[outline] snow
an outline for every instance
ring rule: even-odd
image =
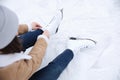
[[[120,52],[119,54],[120,46],[119,48],[120,40],[120,11],[120,1],[118,0],[0,0],[0,4],[4,5],[10,8],[18,14],[20,21],[20,23],[29,23],[33,21],[35,21],[40,22],[42,26],[43,26],[47,25],[55,13],[56,10],[62,7],[64,8],[64,17],[59,28],[58,34],[51,36],[47,50],[46,54],[43,61],[41,68],[45,66],[64,50],[66,49],[66,48],[68,37],[72,36],[89,38],[93,39],[97,41],[97,44],[95,48],[86,50],[83,50],[77,54],[75,54],[75,56],[63,73],[61,75],[58,80],[120,80]]]

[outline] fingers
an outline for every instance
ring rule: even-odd
[[[50,34],[48,30],[45,30],[42,35],[44,35],[48,37],[49,39],[50,35]]]
[[[35,22],[32,22],[31,25],[32,25],[32,29],[35,30],[42,28],[42,27],[39,23]]]

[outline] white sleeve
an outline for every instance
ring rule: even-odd
[[[39,35],[37,39],[42,38],[44,38],[47,43],[47,45],[49,40],[47,36],[43,35]]]
[[[27,26],[28,24],[28,31],[32,31],[32,27],[31,24],[28,23]]]

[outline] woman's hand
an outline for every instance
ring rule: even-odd
[[[36,30],[42,28],[42,27],[39,23],[35,22],[33,22],[31,23],[32,29],[32,30]]]
[[[44,35],[48,37],[49,39],[50,35],[50,34],[48,30],[45,30],[42,35]]]

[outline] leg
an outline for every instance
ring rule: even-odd
[[[42,34],[43,32],[43,30],[39,30],[41,29],[34,31],[33,32],[29,32],[20,36],[19,38],[22,40],[23,47],[24,49],[22,50],[25,50],[30,47],[33,46],[36,41],[38,35]],[[62,10],[59,10],[57,13],[51,20],[48,24],[45,30],[48,30],[51,35],[55,34],[57,31],[61,21],[63,18],[63,14]]]
[[[33,32],[28,32],[24,34],[19,36],[18,38],[20,38],[22,42],[23,48],[23,50],[25,50],[30,47],[34,45],[37,39],[37,36],[43,33],[43,32],[40,28],[39,30],[31,31]]]
[[[63,71],[67,66],[72,59],[74,55],[73,56],[73,52],[69,49],[66,50],[58,56],[44,68],[35,73],[29,80],[57,80],[57,79]]]
[[[75,54],[80,51],[80,49],[84,48],[88,49],[86,48],[91,48],[96,45],[95,44],[94,42],[90,40],[85,40],[87,39],[83,40],[84,39],[80,40],[69,40],[68,45],[67,49],[68,48],[67,50],[66,50],[57,57],[44,68],[35,73],[29,80],[57,80],[60,75],[67,66],[72,59]]]

